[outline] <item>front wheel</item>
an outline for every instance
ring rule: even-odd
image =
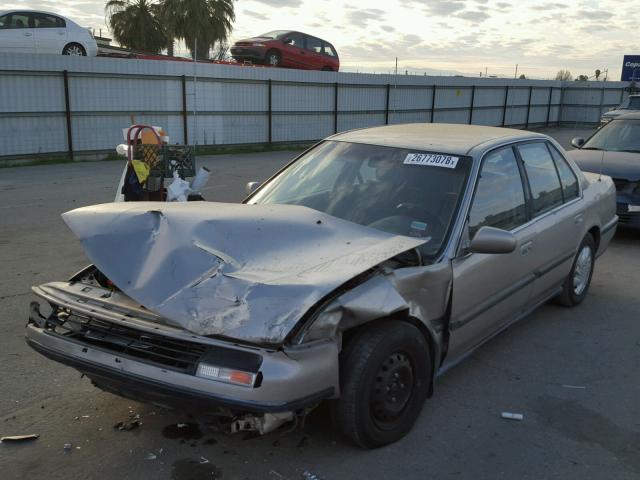
[[[344,351],[340,366],[341,396],[333,405],[334,419],[343,433],[362,448],[374,448],[397,441],[409,432],[419,415],[428,393],[432,375],[432,368],[428,343],[417,327],[399,320],[385,320],[366,328],[363,332],[356,334]]]
[[[563,292],[556,298],[556,302],[564,306],[571,307],[580,304],[587,295],[591,280],[594,266],[596,249],[595,242],[591,234],[587,234],[582,241],[579,247],[570,272],[563,285]]]
[[[267,64],[273,67],[276,67],[280,65],[281,61],[281,56],[279,52],[275,50],[270,50],[267,54],[265,59]]]
[[[77,56],[86,56],[86,52],[84,48],[82,45],[75,43],[70,43],[64,47],[62,54],[64,55]]]

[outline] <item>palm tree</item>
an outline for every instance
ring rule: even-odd
[[[192,58],[208,58],[210,49],[217,43],[226,41],[232,29],[232,25],[235,18],[233,0],[162,0],[161,7],[163,22],[168,28],[168,36],[183,39],[191,53]]]
[[[183,29],[184,25],[184,15],[182,9],[182,0],[162,0],[158,7],[157,13],[159,19],[164,27],[164,31],[167,39],[167,54],[170,56],[174,56],[174,44],[175,40],[180,38],[180,33]]]
[[[150,0],[108,0],[105,7],[108,18],[108,24],[115,39],[123,46],[131,49],[157,53],[167,45],[167,38],[158,15],[158,5]]]

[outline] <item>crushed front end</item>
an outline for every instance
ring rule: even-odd
[[[230,430],[256,430],[264,433],[306,411],[324,399],[338,395],[338,344],[329,340],[288,348],[272,348],[197,335],[166,324],[160,317],[138,305],[111,284],[100,285],[100,273],[94,268],[75,281],[50,283],[33,288],[34,293],[48,303],[48,312],[37,302],[32,302],[26,333],[27,343],[38,352],[53,360],[75,368],[92,380],[97,387],[130,399],[197,413],[214,413],[225,417]]]

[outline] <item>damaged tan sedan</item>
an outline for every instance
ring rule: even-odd
[[[615,191],[611,178],[582,173],[553,139],[537,133],[478,126],[417,124],[370,128],[335,135],[309,149],[250,194],[243,204],[199,202],[173,203],[113,203],[82,208],[63,214],[63,219],[81,242],[92,264],[66,282],[47,283],[32,290],[49,305],[32,304],[26,335],[28,344],[47,357],[78,369],[103,390],[153,404],[212,413],[230,431],[255,430],[264,433],[303,416],[325,399],[329,400],[340,430],[359,445],[370,448],[394,442],[408,433],[433,390],[436,377],[502,330],[551,298],[566,306],[578,305],[587,294],[596,257],[605,250],[616,230]]]

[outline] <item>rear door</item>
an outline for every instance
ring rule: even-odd
[[[323,53],[323,43],[321,39],[312,36],[306,35],[306,49],[307,55],[306,59],[307,64],[307,68],[317,70],[321,70],[325,65],[325,61]]]
[[[483,226],[489,226],[513,232],[517,240],[517,247],[512,253],[501,254],[463,253],[453,261],[453,287],[449,350],[446,363],[453,363],[458,360],[467,352],[494,334],[525,311],[529,303],[534,281],[533,271],[535,264],[531,254],[536,238],[536,227],[531,223],[526,200],[527,194],[524,178],[513,147],[508,145],[485,155],[480,172],[468,218],[469,239]]]
[[[61,54],[67,42],[67,34],[66,21],[58,16],[44,13],[33,13],[35,27],[35,45],[39,53],[44,53]]]
[[[536,279],[532,295],[534,303],[542,301],[559,288],[569,273],[576,252],[583,235],[584,202],[579,201],[579,189],[577,177],[559,151],[547,141],[536,141],[519,144],[517,150],[522,160],[531,193],[532,216],[538,232],[535,248],[532,253],[536,263]]]
[[[35,29],[29,25],[33,25],[33,20],[28,12],[13,12],[0,17],[0,50],[12,53],[35,53]]]

